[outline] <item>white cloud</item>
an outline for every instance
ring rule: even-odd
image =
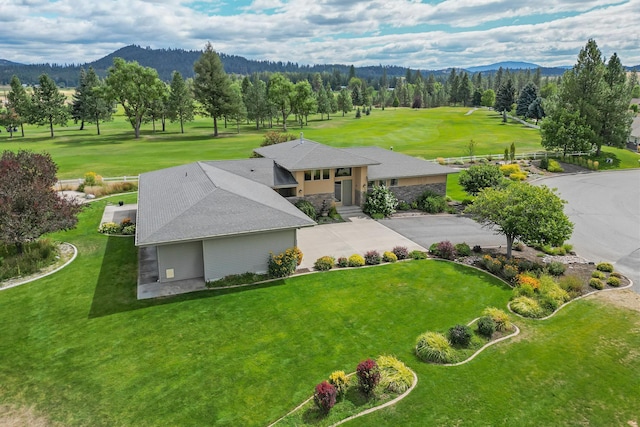
[[[144,46],[201,49],[209,39],[217,51],[254,58],[309,63],[339,63],[360,65],[391,64],[425,69],[476,65],[504,60],[525,60],[546,65],[574,64],[578,51],[590,37],[596,40],[607,57],[616,51],[626,65],[640,64],[639,38],[637,30],[640,26],[640,0],[541,0],[534,2],[519,0],[447,0],[432,4],[403,0],[351,1],[334,0],[306,1],[255,0],[248,6],[230,15],[207,14],[189,7],[199,2],[179,0],[118,0],[91,2],[85,0],[25,1],[0,0],[0,20],[5,31],[0,32],[0,58],[29,63],[37,62],[76,63],[95,60],[123,46],[134,43]],[[229,10],[235,2],[219,2],[210,2],[212,10]]]

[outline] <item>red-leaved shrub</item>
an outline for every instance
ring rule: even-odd
[[[323,381],[315,387],[314,401],[317,407],[325,414],[329,412],[331,408],[335,405],[336,401],[337,392],[335,387],[327,381]]]
[[[370,359],[366,359],[358,364],[356,372],[358,379],[359,386],[365,395],[371,395],[376,387],[380,380],[380,372],[377,364],[374,360]]]

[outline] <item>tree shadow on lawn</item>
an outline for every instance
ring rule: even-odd
[[[137,300],[138,249],[134,245],[133,238],[115,237],[107,237],[107,242],[90,309],[87,318],[97,318],[123,312],[168,304],[205,298],[214,298],[220,296],[284,285],[284,279],[251,286],[227,289],[213,289],[172,296],[143,300]]]

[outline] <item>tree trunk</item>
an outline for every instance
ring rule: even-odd
[[[506,123],[507,121],[507,117],[506,110],[504,110],[503,113],[503,123]]]
[[[514,236],[508,235],[507,236],[507,249],[506,247],[507,253],[506,252],[507,259],[511,259],[512,255],[512,245],[513,247]]]
[[[155,125],[155,118],[152,118],[152,131],[154,134],[156,130]]]
[[[218,136],[218,131],[217,118],[215,117],[213,117],[214,125],[214,132],[213,136],[216,137]]]
[[[284,111],[282,112],[283,122],[283,131],[286,132],[287,132],[286,121],[286,115]]]
[[[134,124],[134,129],[135,137],[137,140],[140,136],[141,119],[136,119],[135,123]]]
[[[162,132],[165,132],[166,130],[166,117],[163,115],[161,118],[162,128]]]
[[[181,133],[184,133],[183,122],[183,118],[184,117],[180,116],[180,121]]]
[[[22,122],[21,124],[21,132],[23,138],[24,136],[24,126]]]
[[[49,117],[50,129],[50,135],[52,139],[54,137],[53,122],[53,117],[51,116]]]
[[[23,243],[21,242],[16,242],[15,245],[17,254],[22,254],[24,250],[23,247]]]
[[[81,131],[84,130],[84,126],[85,122],[84,120],[81,120],[81,123],[79,131],[80,129]]]

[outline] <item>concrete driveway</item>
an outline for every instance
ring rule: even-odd
[[[596,262],[605,261],[614,263],[617,269],[634,281],[634,290],[640,293],[640,169],[610,172],[590,173],[546,178],[536,181],[535,185],[545,185],[552,188],[557,188],[560,196],[568,202],[564,210],[575,224],[573,234],[570,242],[578,254],[587,259]]]
[[[353,254],[358,254],[362,255],[369,250],[378,250],[381,255],[385,251],[390,251],[396,246],[405,246],[409,251],[416,250],[426,251],[426,249],[376,221],[371,219],[354,217],[348,222],[315,226],[298,230],[298,246],[304,254],[301,268],[312,268],[315,261],[322,256],[347,257]]]

